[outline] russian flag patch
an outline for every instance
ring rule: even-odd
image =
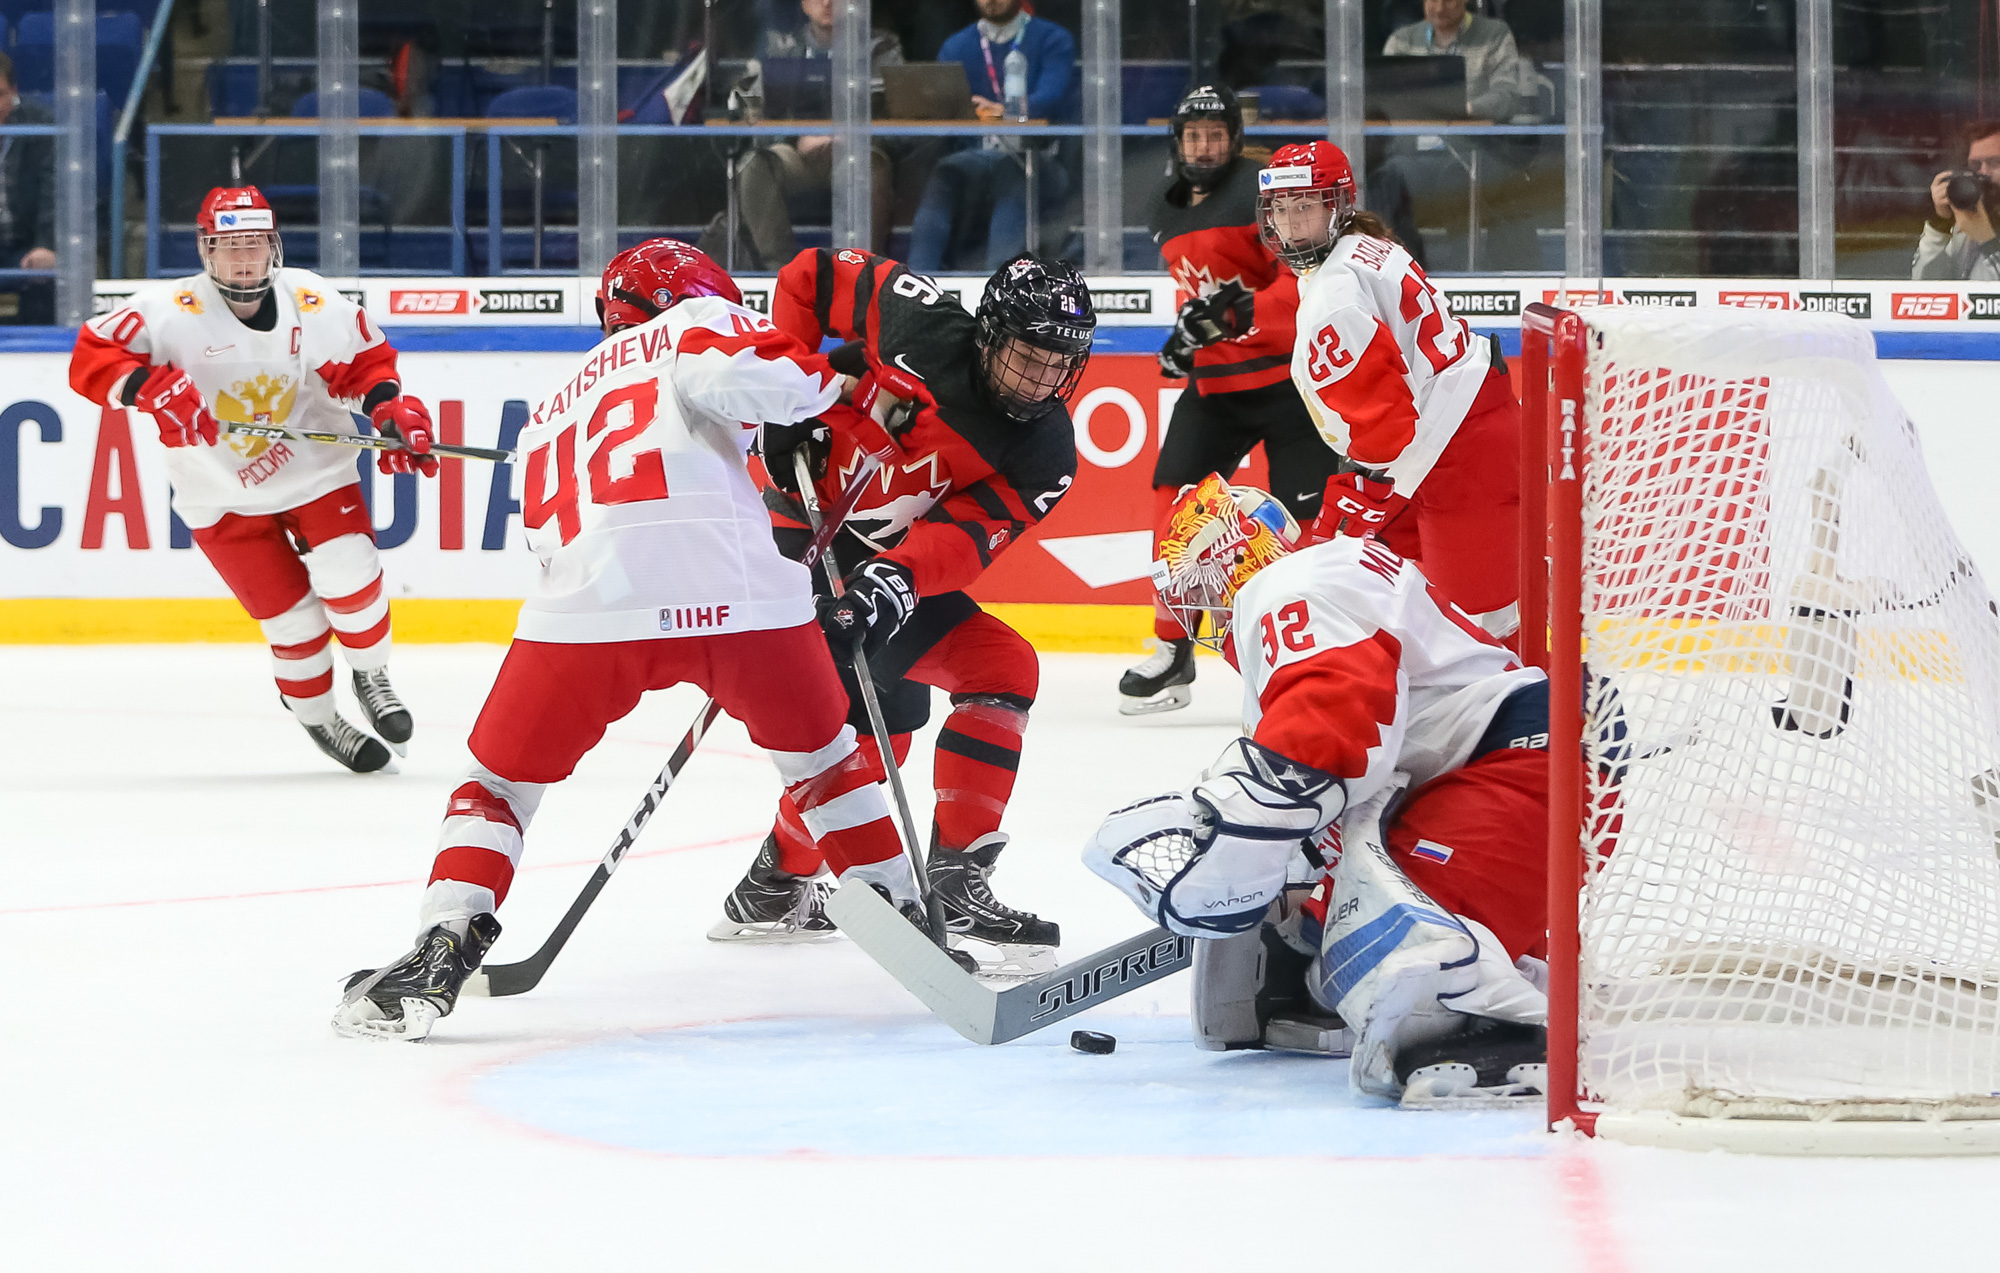
[[[1454,851],[1448,846],[1421,839],[1409,850],[1413,856],[1441,864],[1448,863]]]

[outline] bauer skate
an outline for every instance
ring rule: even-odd
[[[450,1014],[463,983],[478,967],[502,929],[496,917],[489,913],[433,926],[406,957],[382,969],[360,971],[349,977],[344,998],[331,1023],[339,1033],[353,1037],[415,1041],[424,1040],[438,1019]]]
[[[1469,1017],[1463,1031],[1439,1040],[1400,1049],[1395,1061],[1395,1076],[1405,1085],[1401,1103],[1405,1109],[1463,1109],[1502,1108],[1543,1102],[1547,1086],[1547,1029],[1484,1017]]]
[[[747,873],[723,902],[724,916],[707,931],[711,941],[766,943],[795,943],[825,940],[839,936],[837,928],[825,913],[825,903],[831,889],[807,876],[793,875],[778,868],[776,839],[774,833],[766,837]]]
[[[1032,977],[1056,967],[1055,947],[1061,942],[1058,924],[1005,905],[994,896],[990,882],[999,854],[1008,842],[1008,835],[996,831],[982,836],[960,851],[941,846],[936,828],[926,863],[927,886],[944,914],[948,946],[971,955],[978,961],[980,975],[1008,978]]]
[[[371,729],[400,756],[407,755],[407,743],[413,733],[413,723],[409,712],[392,687],[384,669],[353,670],[352,685],[363,714]]]
[[[1160,713],[1185,708],[1191,701],[1190,686],[1195,679],[1194,642],[1189,637],[1176,640],[1157,639],[1155,652],[1124,674],[1119,685],[1121,715],[1133,716]]]
[[[335,713],[328,723],[316,724],[300,720],[301,725],[322,752],[353,772],[366,773],[380,770],[391,762],[391,752],[381,741],[364,733]],[[281,700],[290,711],[290,704],[281,694]]]

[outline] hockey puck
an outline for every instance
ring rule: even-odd
[[[1078,1030],[1073,1032],[1070,1038],[1070,1046],[1077,1051],[1090,1054],[1110,1054],[1116,1049],[1117,1041],[1114,1036],[1104,1033],[1085,1030]]]

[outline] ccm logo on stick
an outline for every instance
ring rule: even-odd
[[[1892,318],[1899,320],[1952,320],[1958,317],[1959,297],[1953,293],[1897,293],[1892,295]]]
[[[391,290],[389,311],[393,314],[463,314],[468,312],[468,295],[464,290],[450,289],[427,290]]]

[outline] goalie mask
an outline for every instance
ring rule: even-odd
[[[1298,274],[1303,274],[1324,261],[1354,214],[1354,184],[1347,156],[1328,141],[1310,143],[1285,145],[1274,154],[1268,166],[1259,171],[1257,227],[1260,241]]]
[[[1153,570],[1154,585],[1163,603],[1196,641],[1219,652],[1226,648],[1235,597],[1242,586],[1258,571],[1298,548],[1301,538],[1299,527],[1288,511],[1270,494],[1254,487],[1229,485],[1216,473],[1183,490],[1172,507]]]
[[[258,303],[270,290],[283,263],[282,245],[271,206],[256,186],[211,189],[196,216],[198,253],[206,273],[226,300],[242,304]]]

